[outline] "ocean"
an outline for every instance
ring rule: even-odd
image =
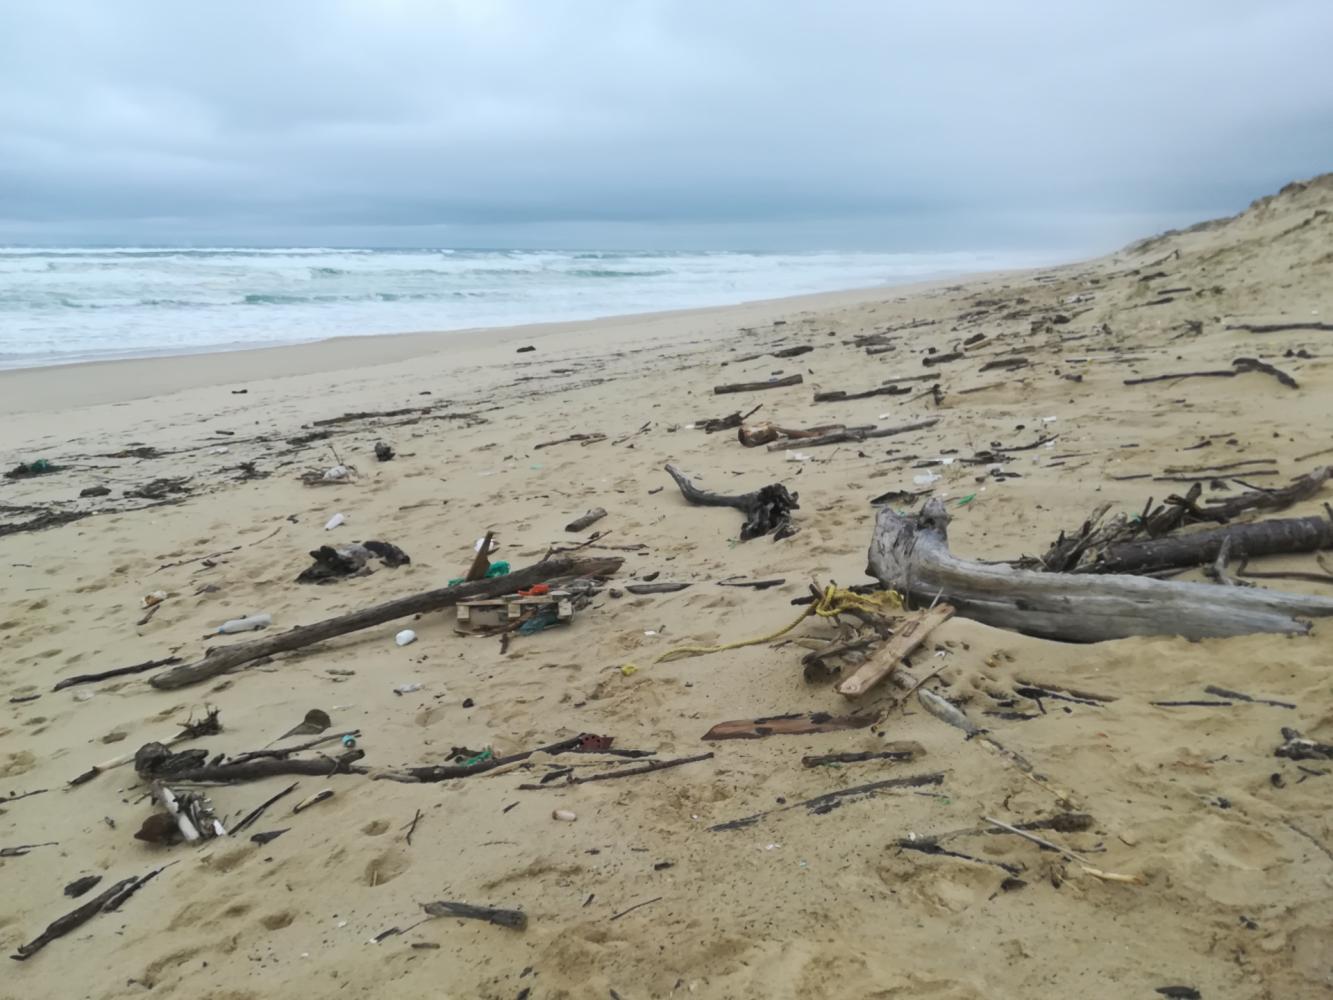
[[[501,326],[718,305],[797,294],[897,284],[976,271],[1034,264],[1015,255],[976,253],[892,253],[604,252],[590,251],[177,248],[0,248],[0,369],[109,358],[153,356],[293,343],[337,336]]]

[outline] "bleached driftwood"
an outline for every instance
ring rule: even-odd
[[[1197,638],[1266,632],[1300,633],[1311,627],[1302,618],[1333,615],[1333,598],[1160,580],[1124,575],[1087,576],[1033,572],[961,559],[949,552],[947,537],[948,514],[942,502],[932,497],[917,515],[901,516],[887,506],[880,509],[870,547],[868,573],[890,587],[925,604],[937,599],[953,604],[958,614],[990,625],[1059,640],[1089,642],[1140,635],[1175,635]]]

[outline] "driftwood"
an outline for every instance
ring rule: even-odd
[[[56,684],[51,691],[56,692],[74,686],[142,672],[160,667],[173,665],[180,662],[180,658],[175,656],[162,659],[146,661],[142,663],[124,667],[116,668],[98,673],[79,675],[63,679]],[[160,604],[152,607],[160,607]]]
[[[765,422],[751,426],[741,425],[738,431],[738,439],[741,445],[748,448],[760,446],[781,439],[803,440],[817,438],[827,434],[849,430],[844,425],[838,424],[823,425],[810,428],[785,428],[771,422]],[[870,430],[873,426],[866,426],[855,430]]]
[[[911,392],[910,388],[900,386],[892,384],[885,384],[872,389],[856,392],[851,392],[843,390],[833,390],[816,393],[813,398],[813,402],[817,403],[855,400],[879,396],[905,395]]]
[[[212,649],[200,660],[174,667],[151,678],[150,683],[160,689],[175,689],[206,680],[241,665],[260,658],[305,647],[325,640],[413,615],[445,609],[467,599],[498,596],[561,576],[603,576],[613,574],[624,561],[620,558],[580,558],[567,555],[556,555],[506,576],[441,588],[400,598],[358,611],[255,640]]]
[[[460,902],[444,901],[438,901],[423,904],[424,911],[431,916],[440,917],[456,917],[482,920],[494,924],[520,930],[527,928],[528,917],[523,911],[472,905]]]
[[[867,727],[878,721],[879,716],[875,714],[833,716],[825,712],[815,712],[729,721],[716,724],[703,736],[703,740],[756,739],[772,735],[800,735],[833,732]]]
[[[607,516],[607,512],[604,508],[598,507],[590,510],[586,513],[567,524],[564,529],[568,532],[580,532],[599,520]]]
[[[1301,633],[1311,626],[1300,618],[1333,615],[1333,599],[1200,584],[1170,582],[1123,575],[1074,576],[1035,572],[959,559],[949,551],[947,537],[948,512],[938,499],[930,499],[917,516],[901,516],[888,507],[880,508],[870,548],[868,572],[883,584],[925,604],[940,599],[954,605],[959,614],[990,625],[1054,639],[1089,642],[1139,635],[1177,635],[1199,638],[1266,632]]]
[[[915,421],[907,424],[884,428],[864,428],[858,427],[837,429],[825,434],[804,439],[800,443],[802,447],[815,447],[848,442],[858,442],[875,438],[882,438],[928,428],[938,423],[939,417]],[[784,440],[767,446],[769,451],[782,450],[788,446]]]
[[[799,494],[791,493],[782,484],[771,484],[753,492],[732,496],[713,493],[696,487],[686,475],[673,465],[669,464],[664,468],[677,484],[683,496],[689,503],[701,506],[715,506],[730,507],[740,511],[746,516],[740,534],[742,542],[771,533],[775,540],[790,536],[795,530],[791,523],[791,511],[799,508]]]
[[[939,772],[923,774],[884,780],[832,791],[809,799],[767,810],[709,827],[710,833],[743,828],[754,825],[760,820],[770,815],[805,807],[812,815],[823,815],[841,806],[843,800],[855,797],[874,797],[876,792],[887,789],[910,788],[939,785],[943,782],[944,774]]]
[[[896,625],[893,637],[854,673],[837,684],[835,689],[842,695],[853,698],[863,695],[882,680],[899,665],[901,660],[910,654],[925,640],[932,630],[952,617],[955,608],[948,604],[939,604],[927,610],[913,614]]]
[[[1267,555],[1301,553],[1333,548],[1333,520],[1319,514],[1306,517],[1274,519],[1250,523],[1234,524],[1210,530],[1114,544],[1099,552],[1095,561],[1079,567],[1080,572],[1146,574],[1169,568],[1199,566],[1217,561],[1228,544],[1236,556],[1253,557]]]
[[[716,386],[713,390],[715,394],[725,394],[741,392],[756,391],[796,385],[803,383],[803,376],[798,373],[792,375],[760,382],[735,383]]]
[[[636,776],[714,758],[712,751],[700,754],[679,758],[648,761],[641,765],[579,777],[567,776],[564,782],[540,784],[523,784],[519,786],[520,790],[539,790]]]
[[[27,944],[20,945],[11,957],[18,961],[24,961],[39,951],[52,941],[70,933],[104,910],[109,903],[123,892],[136,885],[141,879],[137,876],[131,876],[117,882],[89,901],[51,922],[39,936]]]

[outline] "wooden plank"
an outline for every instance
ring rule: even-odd
[[[916,649],[934,629],[952,617],[955,610],[952,605],[941,603],[927,610],[916,613],[902,621],[897,627],[893,636],[877,653],[873,658],[864,664],[853,674],[836,685],[837,692],[849,698],[859,697],[870,690],[892,672],[902,659]]]

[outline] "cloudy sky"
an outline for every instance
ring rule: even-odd
[[[276,245],[873,248],[881,249],[1108,248],[1148,232],[1235,210],[1291,179],[1333,169],[1333,3],[1328,0],[804,0],[161,0],[6,0],[0,4],[0,243],[154,243]]]

